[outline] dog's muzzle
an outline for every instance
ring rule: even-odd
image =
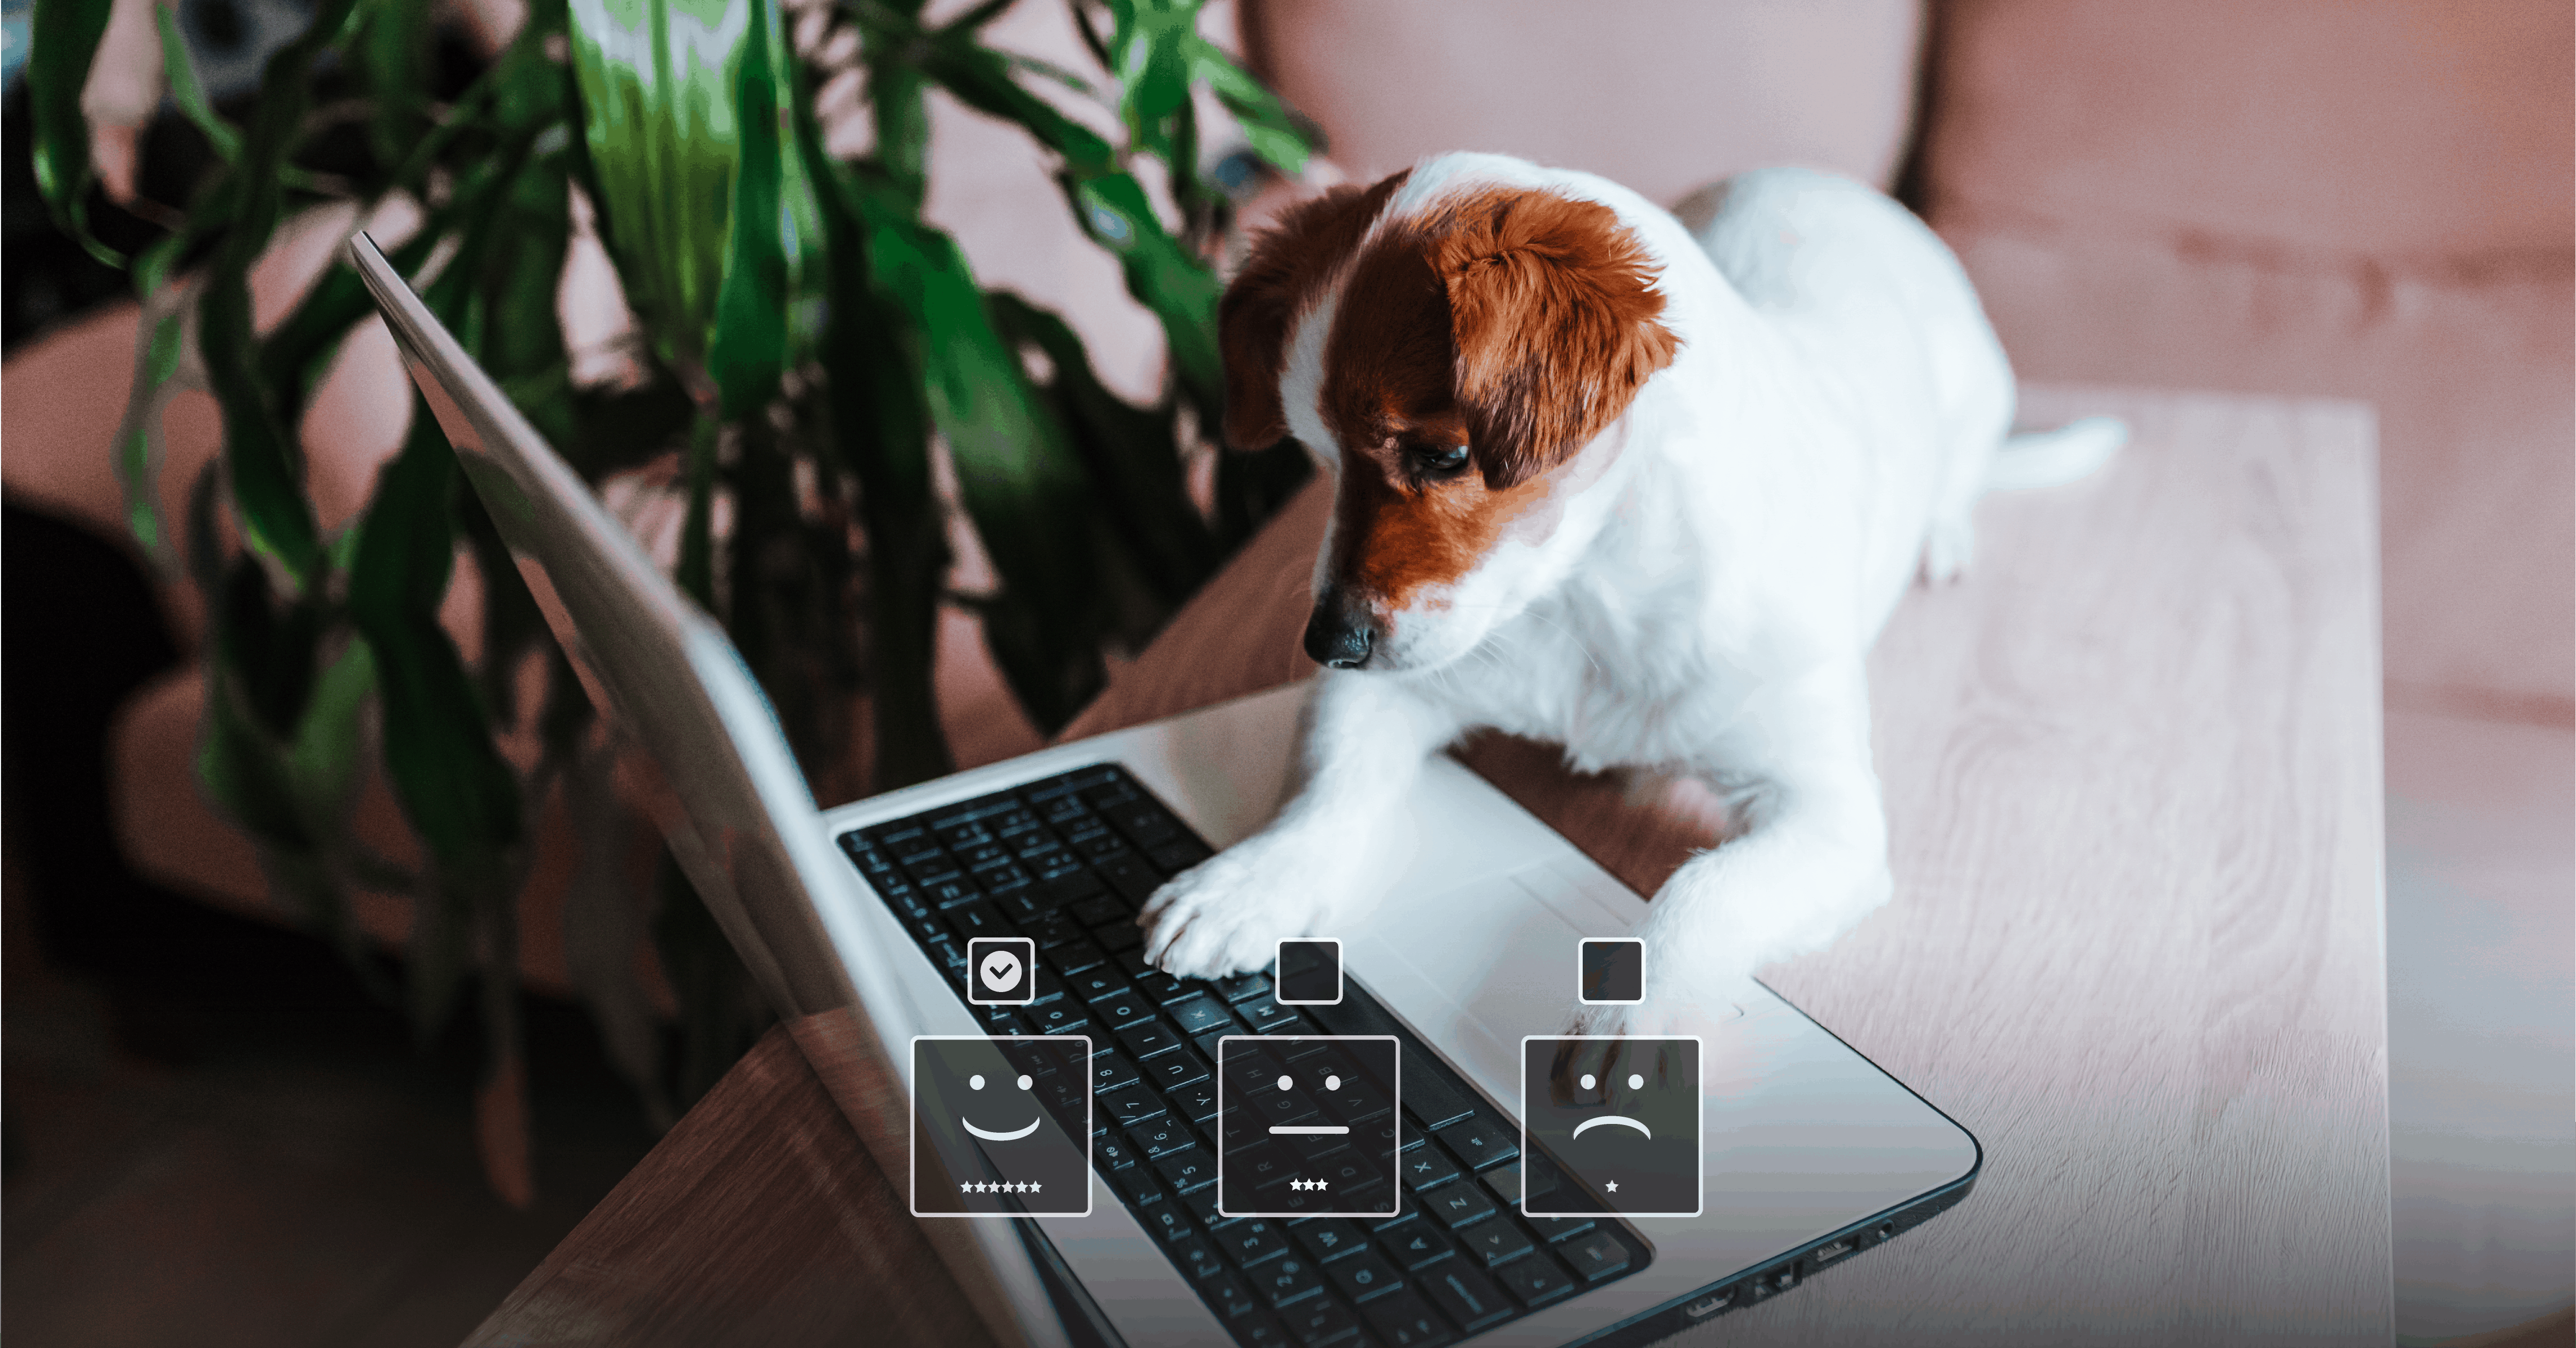
[[[1367,605],[1350,601],[1340,590],[1328,591],[1317,603],[1304,632],[1303,649],[1316,663],[1336,668],[1355,669],[1367,665],[1376,643],[1373,617]]]

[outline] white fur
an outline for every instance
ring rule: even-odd
[[[1561,742],[1576,769],[1636,768],[1700,777],[1737,805],[1741,834],[1681,866],[1650,904],[1647,1004],[1585,1008],[1577,1022],[1600,1033],[1673,1025],[1762,964],[1825,946],[1890,896],[1887,831],[1871,754],[1864,655],[1918,569],[1945,580],[1968,559],[1973,504],[1992,476],[2013,413],[2013,375],[1962,270],[1927,227],[1873,190],[1819,173],[1778,169],[1737,176],[1688,207],[1692,226],[1609,181],[1493,156],[1451,154],[1418,165],[1379,223],[1414,213],[1462,188],[1499,184],[1545,189],[1610,205],[1653,257],[1679,354],[1642,387],[1624,416],[1553,475],[1552,526],[1507,536],[1462,580],[1395,613],[1368,670],[1322,672],[1304,731],[1302,769],[1280,816],[1260,833],[1161,888],[1144,911],[1149,959],[1177,975],[1215,975],[1262,966],[1279,936],[1329,932],[1352,915],[1341,905],[1370,854],[1370,831],[1410,789],[1425,758],[1473,727]],[[1290,429],[1331,465],[1340,457],[1317,406],[1337,279],[1291,335],[1282,383]],[[2096,428],[2034,471],[2096,464],[2119,439]]]

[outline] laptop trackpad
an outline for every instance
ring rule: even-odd
[[[1489,876],[1434,895],[1389,900],[1374,910],[1349,951],[1354,971],[1376,994],[1495,1099],[1509,1105],[1518,1099],[1521,1037],[1564,1031],[1576,1002],[1579,938],[1624,933],[1626,925],[1581,893],[1575,883],[1543,864],[1500,876]]]

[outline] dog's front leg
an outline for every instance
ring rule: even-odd
[[[1760,734],[1767,742],[1753,765],[1709,770],[1710,779],[1738,801],[1744,829],[1738,836],[1682,865],[1659,890],[1636,933],[1646,941],[1646,1001],[1634,1006],[1579,1005],[1575,1022],[1582,1032],[1611,1034],[1679,1031],[1714,1012],[1759,966],[1825,947],[1891,896],[1885,808],[1870,758],[1865,690],[1856,676],[1826,682],[1851,687],[1852,694],[1802,698],[1797,709],[1766,718]]]
[[[1214,977],[1260,967],[1270,961],[1279,937],[1328,931],[1348,910],[1372,861],[1375,827],[1401,804],[1428,756],[1458,735],[1457,718],[1386,675],[1326,670],[1302,718],[1300,769],[1281,813],[1264,829],[1160,887],[1137,920],[1147,929],[1145,952],[1150,963],[1178,976]]]

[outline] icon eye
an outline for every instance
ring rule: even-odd
[[[1017,1087],[1025,1092],[1032,1088],[1033,1078],[1023,1073],[1017,1079]]]
[[[1289,1075],[1283,1074],[1277,1080],[1278,1089],[1285,1091],[1293,1089],[1293,1080]]]
[[[1598,1079],[1592,1074],[1587,1073],[1582,1075],[1579,1084],[1581,1089],[1588,1091],[1595,1088]]]
[[[1631,1090],[1642,1089],[1646,1081],[1641,1074],[1630,1074],[1627,1083]]]
[[[1329,1075],[1325,1078],[1324,1085],[1327,1091],[1338,1091],[1341,1087],[1341,1079],[1336,1075]]]
[[[970,1089],[980,1091],[985,1086],[985,1079],[981,1074],[971,1075],[969,1082]]]

